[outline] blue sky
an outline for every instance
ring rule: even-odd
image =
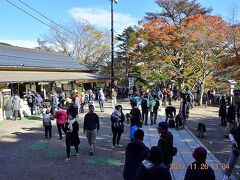
[[[110,23],[110,0],[21,0],[24,2],[56,22],[66,22],[72,19],[86,19],[91,23],[103,29],[109,29]],[[1,25],[0,32],[0,41],[9,43],[15,45],[27,47],[32,47],[36,45],[36,39],[48,31],[48,27],[42,24],[10,4],[5,0],[0,0],[0,21]],[[122,28],[138,23],[136,22],[145,16],[145,12],[157,12],[160,8],[155,4],[155,0],[119,0],[118,4],[115,4],[114,8],[115,14],[115,20],[114,24],[117,32],[121,32]],[[204,7],[213,7],[213,14],[221,15],[226,19],[228,18],[232,7],[240,7],[240,0],[198,0]],[[10,1],[47,23],[49,23],[48,21],[42,18],[22,4],[19,0],[8,0]],[[238,17],[240,17],[240,9],[238,9]]]

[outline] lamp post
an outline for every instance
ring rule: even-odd
[[[111,2],[111,79],[112,77],[111,82],[112,87],[114,87],[114,33],[113,18],[113,4],[118,2],[118,0],[110,0]]]

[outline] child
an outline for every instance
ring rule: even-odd
[[[131,125],[130,132],[130,137],[132,143],[135,139],[134,140],[134,135],[135,131],[141,128],[141,124],[139,123],[137,124],[136,124],[132,126]]]
[[[46,113],[43,118],[43,125],[45,128],[45,138],[46,140],[50,140],[51,139],[52,129],[52,125],[51,120],[55,119],[50,115],[50,111],[48,110],[46,110]],[[49,138],[48,136],[49,133]]]

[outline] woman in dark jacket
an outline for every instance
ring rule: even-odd
[[[125,117],[122,111],[122,107],[121,105],[117,105],[115,108],[115,109],[111,116],[111,125],[113,136],[113,144],[112,148],[115,148],[115,144],[117,139],[117,146],[121,147],[121,145],[119,144],[121,136],[121,134],[122,134],[124,130],[124,126],[123,122],[125,121]]]
[[[160,178],[164,180],[172,180],[171,175],[168,167],[163,164],[161,158],[162,154],[160,150],[157,146],[153,146],[149,152],[148,157],[146,160],[142,161],[142,162],[138,168],[136,175],[135,180],[147,180],[145,179],[157,180]]]
[[[75,119],[78,113],[78,109],[73,106],[70,106],[67,112],[68,114],[68,121],[65,123],[64,128],[66,135],[66,150],[67,156],[65,160],[65,162],[71,161],[70,160],[70,152],[71,146],[74,146],[76,151],[76,156],[79,157],[78,150],[78,146],[80,143],[80,141],[78,133],[79,129],[79,125],[76,119]]]

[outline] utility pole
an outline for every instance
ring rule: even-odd
[[[115,66],[114,59],[114,26],[113,19],[114,21],[113,14],[113,9],[114,3],[116,3],[119,1],[117,0],[110,0],[111,2],[111,79],[112,77],[111,84],[113,89],[114,85],[114,79],[115,81],[114,72],[114,64]]]

